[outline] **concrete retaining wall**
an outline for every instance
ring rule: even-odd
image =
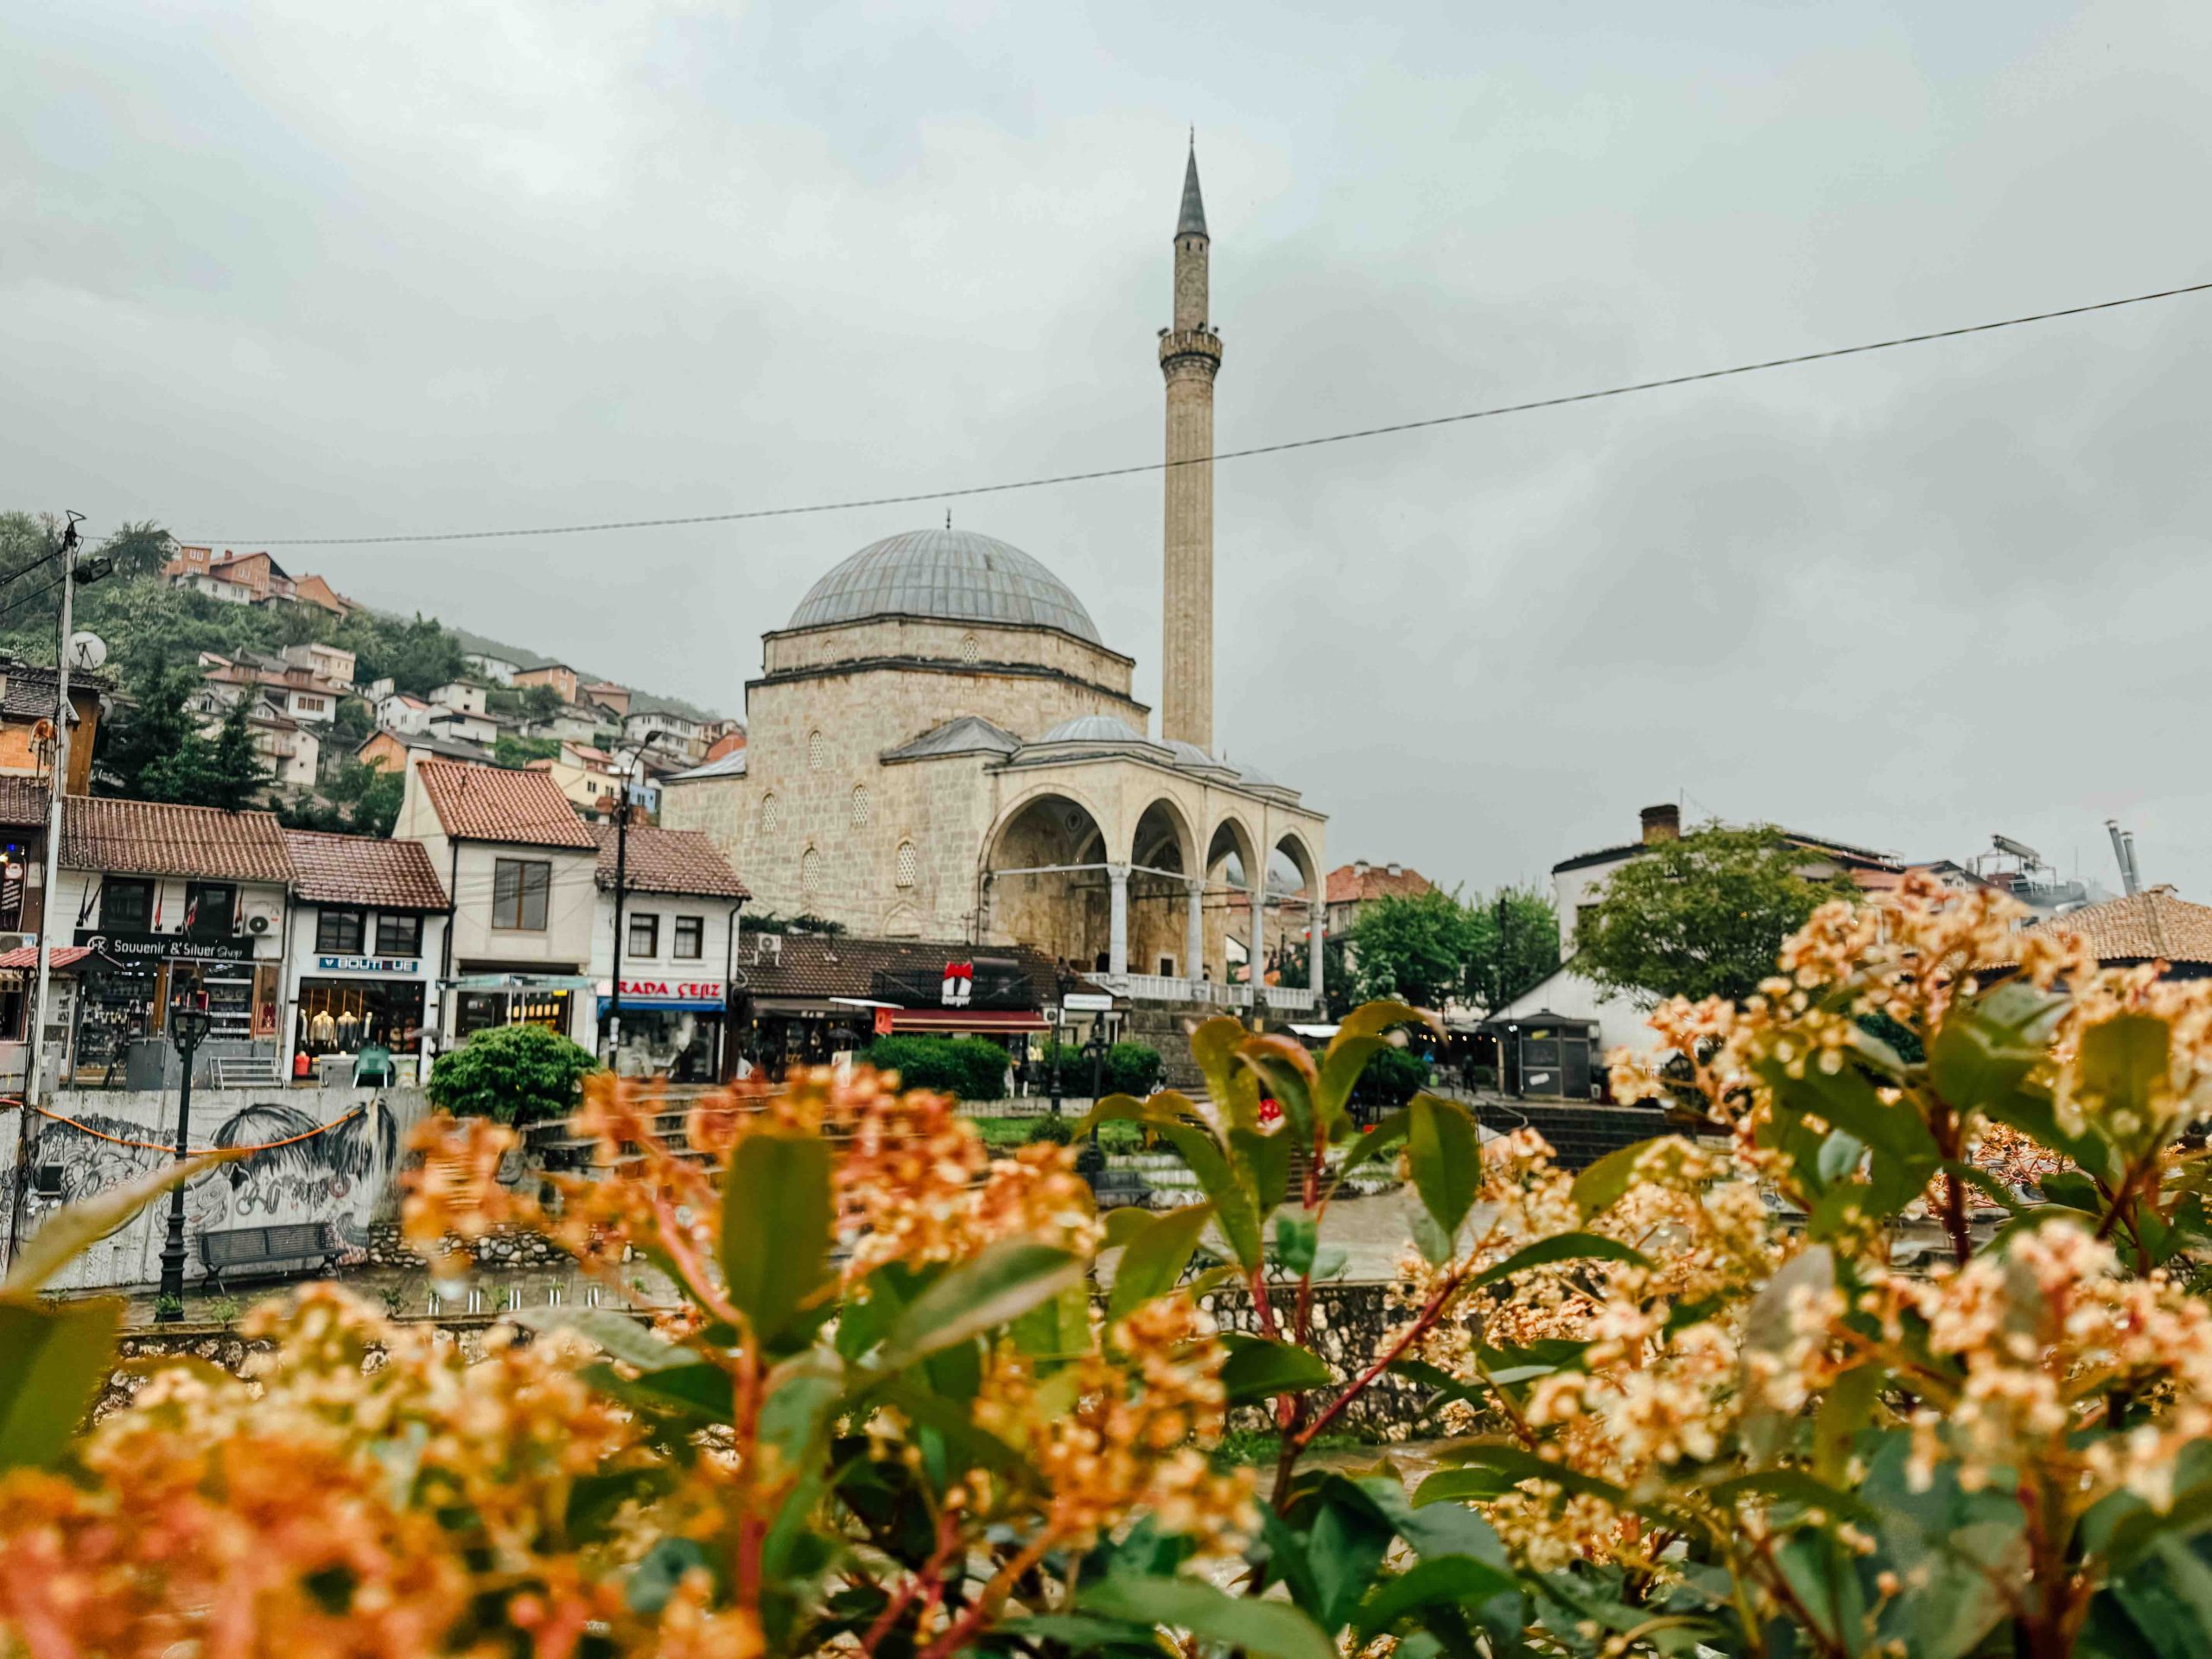
[[[355,1254],[366,1250],[372,1222],[392,1212],[397,1153],[407,1131],[428,1109],[419,1090],[374,1091],[350,1088],[221,1090],[194,1087],[188,1141],[192,1147],[285,1144],[201,1176],[185,1190],[188,1283],[200,1279],[194,1239],[202,1230],[295,1222],[330,1221]],[[53,1211],[156,1167],[171,1158],[178,1102],[173,1090],[63,1090],[50,1109],[69,1122],[31,1115],[28,1156],[19,1166],[24,1124],[0,1118],[0,1223],[10,1241],[29,1239]],[[55,1289],[149,1288],[158,1282],[167,1211],[164,1199],[81,1255],[53,1284]]]

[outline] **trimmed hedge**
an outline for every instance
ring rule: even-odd
[[[1103,1093],[1147,1096],[1158,1085],[1163,1069],[1159,1052],[1138,1041],[1122,1041],[1110,1046],[1103,1058],[1102,1084]],[[1084,1096],[1090,1088],[1091,1062],[1078,1046],[1046,1042],[1040,1046],[1040,1065],[1036,1074],[1040,1088],[1048,1077],[1054,1053],[1058,1052],[1063,1066],[1063,1093]]]
[[[949,1039],[923,1036],[892,1036],[877,1039],[858,1058],[879,1070],[898,1071],[903,1087],[948,1093],[961,1100],[995,1100],[1006,1096],[1007,1051],[996,1044],[981,1038]]]
[[[1372,1058],[1355,1087],[1355,1097],[1365,1101],[1378,1102],[1394,1107],[1403,1105],[1428,1084],[1432,1065],[1427,1058],[1405,1048],[1392,1046],[1380,1050]]]

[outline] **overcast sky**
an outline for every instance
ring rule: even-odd
[[[161,520],[182,537],[273,551],[375,605],[413,608],[733,713],[760,648],[818,574],[861,544],[943,516],[919,505],[683,530],[393,548],[283,548],[283,538],[702,513],[965,486],[1158,458],[1170,251],[1187,124],[1196,124],[1224,341],[1216,442],[1225,449],[2034,311],[2212,278],[2212,8],[2195,3],[1435,6],[505,3],[0,5],[1,505]],[[1217,741],[1333,815],[1328,849],[1486,887],[1630,836],[1647,801],[1963,861],[2003,830],[2111,883],[2106,816],[2134,828],[2146,877],[2212,901],[2212,780],[2203,760],[2212,295],[1950,344],[1217,468]],[[1156,700],[1162,481],[1155,475],[958,503],[955,520],[1024,546],[1069,582]]]

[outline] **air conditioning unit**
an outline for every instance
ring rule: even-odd
[[[779,964],[783,941],[782,936],[776,934],[755,934],[754,938],[753,959],[755,965],[767,964],[773,965]]]
[[[272,918],[266,914],[254,914],[248,917],[246,925],[249,931],[256,935],[266,933],[273,925]]]
[[[37,943],[37,935],[25,933],[0,933],[0,954],[23,949],[34,948]]]
[[[242,930],[257,937],[274,931],[281,920],[281,901],[249,900],[245,906],[242,920]]]

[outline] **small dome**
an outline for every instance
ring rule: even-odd
[[[1166,744],[1178,765],[1233,770],[1198,746],[1185,740],[1170,739]]]
[[[1251,785],[1268,787],[1281,787],[1273,778],[1255,767],[1248,765],[1236,766],[1238,781]]]
[[[836,564],[814,584],[791,616],[790,628],[836,625],[880,615],[907,615],[1057,628],[1097,645],[1102,641],[1082,601],[1041,563],[1013,545],[972,531],[932,528],[895,535],[874,543]]]
[[[1068,720],[1052,728],[1035,741],[1039,742],[1073,742],[1077,741],[1127,743],[1146,741],[1142,735],[1117,716],[1093,714]]]

